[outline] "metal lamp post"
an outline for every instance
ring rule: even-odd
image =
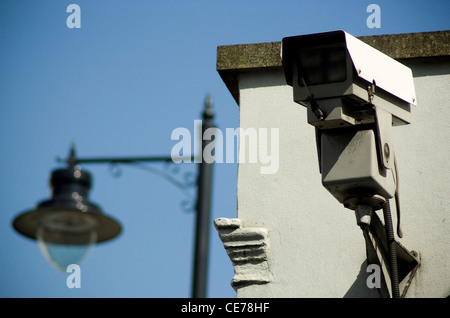
[[[173,162],[172,156],[150,157],[77,158],[73,146],[70,155],[66,160],[67,168],[54,170],[51,175],[50,184],[52,188],[52,198],[41,202],[34,209],[23,212],[13,220],[13,227],[19,233],[29,238],[37,240],[46,258],[56,267],[63,270],[71,263],[76,263],[86,256],[94,244],[110,240],[118,236],[121,231],[121,226],[118,221],[102,212],[100,206],[88,200],[88,195],[92,182],[91,174],[80,168],[79,164],[105,163],[110,164],[127,164],[165,162]],[[203,161],[203,152],[206,146],[213,141],[201,139],[201,148],[196,185],[197,191],[195,208],[196,214],[194,260],[192,283],[192,298],[206,298],[209,246],[209,241],[212,187],[212,172],[213,164]],[[206,100],[203,114],[202,133],[209,128],[214,128],[213,120],[212,99],[208,96]],[[180,159],[194,159],[192,158],[176,158]]]

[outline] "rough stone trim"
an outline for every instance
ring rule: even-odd
[[[237,291],[238,288],[255,284],[265,284],[270,282],[272,277],[269,267],[267,258],[268,242],[268,230],[264,228],[243,228],[241,219],[218,218],[214,222],[216,228],[234,267],[235,274],[231,282],[231,286]]]

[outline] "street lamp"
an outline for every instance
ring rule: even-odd
[[[88,254],[96,243],[107,241],[116,237],[121,231],[121,226],[117,221],[103,213],[99,206],[88,200],[88,193],[92,183],[91,175],[87,171],[81,170],[79,165],[74,164],[74,151],[72,147],[71,155],[68,160],[68,168],[54,170],[51,175],[50,182],[52,189],[52,198],[39,203],[35,209],[24,212],[14,219],[13,226],[16,231],[32,239],[37,240],[44,255],[50,263],[64,272],[69,264],[79,264]]]
[[[129,164],[163,162],[172,162],[176,159],[194,159],[184,157],[174,158],[170,156],[156,157],[86,158],[77,158],[73,145],[70,154],[66,161],[67,168],[54,170],[51,175],[50,184],[52,191],[51,199],[40,202],[34,209],[23,212],[13,220],[13,227],[19,233],[27,237],[38,241],[44,255],[52,265],[64,272],[69,264],[79,264],[89,253],[95,244],[113,239],[121,233],[121,224],[113,218],[105,214],[97,204],[89,201],[88,196],[92,183],[92,178],[89,172],[82,170],[79,164],[107,163],[112,164]],[[206,298],[207,274],[209,246],[210,213],[212,189],[212,164],[203,160],[203,152],[206,146],[213,141],[201,139],[201,153],[198,161],[197,192],[195,208],[196,212],[195,241],[192,289],[192,298]],[[202,135],[208,128],[215,128],[213,121],[212,99],[208,96],[205,103],[205,107],[202,117]],[[187,186],[176,183],[169,178],[178,187]]]

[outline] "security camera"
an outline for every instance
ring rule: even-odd
[[[316,139],[322,183],[331,194],[348,208],[355,210],[359,206],[369,206],[374,210],[382,208],[385,203],[397,193],[398,177],[391,137],[391,125],[403,125],[411,123],[411,105],[416,105],[416,99],[411,69],[342,30],[324,33],[287,37],[282,39],[281,58],[287,84],[293,87],[293,100],[307,108],[307,122],[316,128]]]
[[[412,73],[409,68],[347,33],[343,31],[333,31],[333,32],[287,37],[282,40],[282,62],[287,83],[293,87],[294,101],[308,107],[308,122],[321,129],[336,128],[374,122],[374,114],[373,105],[393,115],[393,125],[410,123],[410,110],[411,104],[415,105],[416,101]]]

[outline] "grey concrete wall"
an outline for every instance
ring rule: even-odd
[[[292,101],[292,88],[286,85],[283,72],[279,69],[253,71],[238,73],[240,124],[242,129],[279,128],[279,170],[273,174],[261,174],[260,168],[265,164],[243,162],[239,164],[237,189],[238,193],[237,216],[245,227],[267,228],[269,245],[268,254],[269,267],[273,278],[270,283],[238,288],[237,297],[380,297],[379,290],[367,288],[366,255],[365,242],[361,231],[357,225],[353,211],[345,208],[322,186],[318,165],[314,128],[306,122],[306,109]],[[419,252],[421,265],[408,290],[406,297],[445,297],[450,295],[450,147],[450,61],[446,59],[429,58],[415,61],[411,59],[404,61],[413,71],[418,105],[412,109],[412,124],[393,128],[393,142],[400,172],[400,196],[404,237],[399,240],[407,249]],[[405,287],[406,277],[400,285],[401,293]]]

